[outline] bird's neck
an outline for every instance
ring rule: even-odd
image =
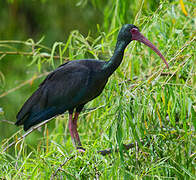
[[[104,72],[105,75],[109,77],[118,67],[121,63],[124,55],[124,51],[127,45],[127,43],[121,41],[117,41],[116,47],[115,48],[114,53],[110,60],[107,62],[103,68]]]

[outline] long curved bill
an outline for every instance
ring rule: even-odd
[[[131,30],[132,36],[132,40],[136,40],[143,43],[144,44],[151,48],[155,53],[159,55],[166,65],[169,70],[169,66],[166,60],[159,50],[156,48],[156,46],[151,43],[145,36],[141,34],[137,28],[132,28]]]

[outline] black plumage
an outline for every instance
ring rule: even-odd
[[[17,120],[16,125],[24,125],[24,130],[28,130],[32,126],[37,124],[47,119],[51,118],[68,110],[69,112],[69,128],[73,142],[78,147],[82,147],[77,130],[77,122],[78,116],[82,109],[85,104],[100,95],[104,88],[110,76],[118,67],[123,59],[124,51],[127,45],[133,40],[137,40],[145,44],[150,47],[163,59],[167,66],[168,65],[164,58],[155,46],[146,39],[139,31],[137,27],[133,25],[127,24],[122,27],[119,33],[114,53],[109,61],[96,60],[92,59],[87,59],[71,61],[61,65],[55,70],[48,75],[45,80],[41,83],[39,87],[25,103],[21,109],[17,116]],[[74,118],[72,117],[74,110],[76,110]]]
[[[20,111],[17,116],[18,121],[15,123],[18,125],[24,124],[24,130],[28,130],[32,126],[39,123],[44,120],[48,119],[56,115],[61,114],[67,110],[72,111],[76,108],[81,108],[89,101],[93,99],[99,95],[102,91],[106,83],[108,78],[102,76],[101,68],[105,62],[96,60],[78,60],[76,61],[71,61],[62,65],[48,75],[46,79],[42,82],[37,90],[33,94],[26,102]]]

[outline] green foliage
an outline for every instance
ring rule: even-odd
[[[91,58],[109,59],[113,52],[117,33],[120,26],[125,23],[133,23],[138,25],[143,34],[157,46],[165,56],[169,63],[171,69],[166,69],[160,58],[145,46],[137,42],[132,42],[126,50],[124,60],[120,66],[110,79],[103,93],[97,98],[86,105],[85,109],[92,109],[81,113],[78,128],[83,145],[86,150],[84,154],[77,152],[72,145],[71,139],[68,130],[67,114],[58,117],[46,125],[39,131],[35,131],[13,147],[3,152],[4,147],[16,140],[23,134],[22,130],[17,131],[17,127],[2,122],[0,158],[0,174],[3,179],[85,179],[195,179],[195,160],[196,98],[195,59],[194,8],[192,3],[184,1],[189,16],[184,16],[178,1],[148,1],[144,0],[136,1],[126,1],[112,0],[107,2],[103,1],[84,1],[80,0],[76,5],[85,11],[90,6],[102,11],[104,22],[96,27],[96,33],[90,32],[83,36],[79,30],[73,30],[69,35],[66,42],[60,41],[54,43],[50,49],[42,37],[38,42],[31,39],[26,41],[0,41],[0,47],[4,52],[11,51],[19,52],[24,56],[13,55],[16,59],[10,60],[6,52],[0,56],[0,120],[8,120],[12,122],[19,107],[38,85],[45,72],[52,70],[67,59],[72,60],[76,59]],[[103,156],[95,152],[107,148],[113,148],[111,155]],[[126,151],[123,144],[133,143],[134,147]],[[45,6],[52,1],[45,1]],[[120,152],[114,152],[117,147]]]

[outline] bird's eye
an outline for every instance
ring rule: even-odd
[[[138,30],[136,28],[132,28],[131,31],[132,33],[136,33]]]

